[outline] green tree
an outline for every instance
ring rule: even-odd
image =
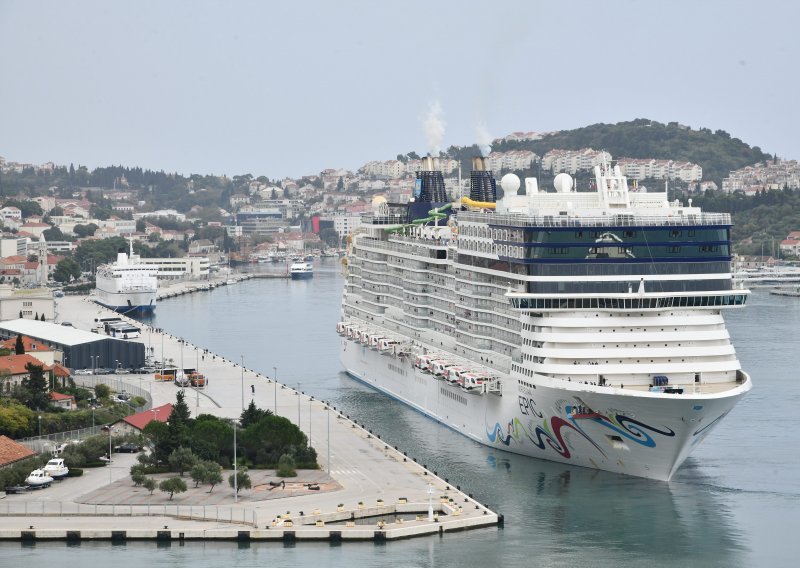
[[[73,279],[78,279],[81,275],[81,268],[77,261],[71,257],[65,257],[58,262],[53,273],[53,279],[58,282],[65,283]]]
[[[131,474],[131,478],[135,486],[139,486],[143,484],[148,477],[141,471],[136,472]]]
[[[289,454],[285,454],[280,457],[278,464],[277,476],[282,477],[295,477],[297,474],[295,468],[295,462],[293,457]]]
[[[22,436],[27,435],[31,432],[31,427],[34,421],[34,413],[27,407],[12,399],[0,399],[0,434],[13,438],[17,438]]]
[[[23,341],[22,337],[19,333],[16,338],[15,347],[15,354],[20,355],[25,353],[25,350]]]
[[[240,419],[240,424],[243,429],[257,423],[263,416],[272,415],[272,411],[257,408],[253,400],[251,400],[249,405],[242,413]]]
[[[149,444],[152,448],[151,461],[154,466],[158,466],[158,464],[167,462],[169,456],[174,449],[171,447],[169,430],[167,424],[158,420],[151,420],[144,428],[143,433]]]
[[[153,493],[157,486],[157,485],[156,481],[152,478],[147,477],[144,481],[143,480],[142,486],[149,491],[150,495]]]
[[[63,241],[65,238],[61,230],[57,227],[52,227],[49,229],[47,229],[42,232],[43,235],[48,242],[57,241]]]
[[[172,500],[174,493],[181,493],[187,491],[187,486],[184,480],[179,477],[173,477],[168,479],[161,481],[158,486],[161,491],[169,494],[169,500]]]
[[[106,399],[110,396],[111,392],[110,387],[101,383],[96,384],[94,389],[96,398],[101,399]]]
[[[27,363],[25,368],[28,372],[28,376],[21,381],[18,398],[27,406],[33,410],[45,410],[49,408],[50,404],[50,399],[48,393],[48,383],[43,371],[43,366]]]
[[[190,449],[185,447],[179,447],[170,454],[168,460],[171,470],[177,471],[182,478],[184,471],[193,467],[197,460]]]
[[[82,224],[78,224],[73,227],[73,233],[79,238],[85,238],[89,236],[93,236],[98,228],[97,224],[91,223],[84,225]]]
[[[250,489],[252,484],[249,474],[247,472],[247,468],[241,467],[235,474],[231,474],[228,479],[230,487],[235,488],[237,493],[243,489]]]
[[[211,415],[202,414],[196,418],[193,425],[189,442],[193,453],[201,459],[213,461],[219,463],[223,457],[227,460],[232,456],[232,448],[231,444],[233,436],[232,426],[227,422]]]
[[[191,478],[195,483],[195,489],[199,484],[204,482],[208,474],[206,462],[198,462],[193,465],[190,471]]]
[[[221,484],[223,480],[221,467],[217,463],[212,463],[208,465],[207,475],[204,481],[210,485],[209,494],[213,491],[214,486]]]
[[[146,223],[144,219],[138,219],[136,222],[136,232],[142,233],[146,232]]]

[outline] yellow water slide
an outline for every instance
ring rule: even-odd
[[[496,209],[496,202],[483,202],[475,201],[467,197],[462,197],[461,201],[465,205],[469,207],[479,208],[484,209]]]

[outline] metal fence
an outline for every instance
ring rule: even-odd
[[[102,426],[98,424],[93,427],[66,431],[15,440],[17,442],[40,454],[53,451],[62,444],[75,440],[80,440],[95,435],[100,434]]]
[[[16,441],[40,454],[53,451],[57,446],[70,441],[83,439],[101,433],[102,424],[91,427],[24,438]],[[147,402],[142,406],[136,408],[137,413],[152,409],[152,398],[148,390],[119,378],[111,376],[89,376],[77,375],[72,377],[77,386],[94,389],[97,384],[105,384],[117,393],[125,392],[134,397],[142,397]],[[128,380],[136,381],[135,375],[129,375]]]
[[[167,504],[149,505],[123,505],[89,504],[70,502],[42,501],[13,501],[6,499],[0,506],[0,516],[21,516],[30,517],[45,516],[49,517],[62,516],[109,517],[171,517],[182,520],[211,521],[222,523],[242,524],[257,527],[257,511],[239,508],[197,505],[173,505]]]

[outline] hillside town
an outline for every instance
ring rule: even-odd
[[[210,271],[227,263],[268,262],[308,254],[338,254],[360,222],[361,215],[371,210],[373,198],[381,197],[392,203],[405,203],[413,198],[417,171],[423,168],[420,156],[412,152],[394,159],[369,161],[356,170],[329,168],[314,175],[273,180],[249,175],[214,178],[216,186],[228,188],[211,213],[197,205],[180,208],[155,208],[146,190],[131,183],[123,173],[106,186],[51,187],[31,194],[5,195],[0,212],[0,284],[14,288],[33,288],[48,283],[62,259],[73,255],[82,242],[121,237],[170,252],[147,260],[160,266],[160,279],[207,278]],[[719,189],[714,181],[704,180],[702,166],[688,161],[615,157],[605,150],[584,148],[576,150],[553,149],[540,156],[529,150],[489,151],[486,155],[487,165],[497,178],[508,172],[524,175],[587,174],[596,165],[615,161],[634,186],[646,191],[643,183],[656,184],[653,190],[661,191],[671,183],[678,183],[694,194]],[[766,189],[800,188],[800,167],[796,161],[775,160],[732,171],[722,182],[722,191],[752,193]],[[446,191],[455,200],[468,192],[469,174],[458,160],[443,155],[435,160],[436,168],[444,173]],[[19,163],[0,157],[0,175],[54,175],[68,170],[51,162],[40,164]],[[186,182],[185,196],[189,203],[212,190],[193,176]],[[537,140],[550,133],[516,132],[492,142]],[[796,232],[786,236],[779,248],[783,255],[798,256]],[[85,260],[80,273],[91,274],[97,267]]]

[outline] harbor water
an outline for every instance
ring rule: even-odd
[[[383,544],[364,543],[336,545],[324,543],[276,544],[194,543],[157,545],[153,543],[0,544],[3,565],[12,566],[26,562],[36,566],[97,565],[207,568],[222,566],[305,565],[324,566],[577,566],[796,566],[793,538],[800,523],[800,445],[794,436],[800,425],[796,332],[800,327],[800,300],[756,291],[745,309],[727,312],[726,321],[743,367],[753,376],[754,389],[692,455],[668,484],[511,455],[473,442],[347,377],[338,363],[339,339],[336,332],[343,281],[337,259],[317,261],[312,280],[256,279],[163,301],[149,322],[237,362],[243,355],[245,367],[276,377],[281,382],[328,401],[467,492],[505,516],[505,527]]]

